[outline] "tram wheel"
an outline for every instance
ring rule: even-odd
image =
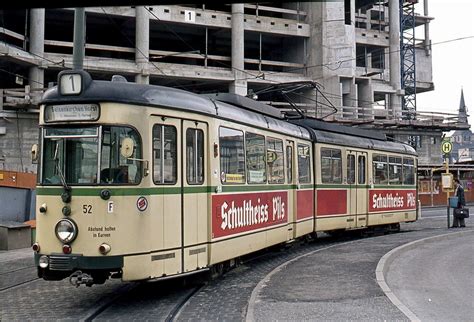
[[[210,272],[210,278],[213,280],[218,278],[223,275],[225,270],[225,266],[224,263],[217,263],[219,264],[212,265]]]

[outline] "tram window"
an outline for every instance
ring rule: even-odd
[[[177,132],[175,126],[159,125],[154,125],[153,130],[153,180],[155,184],[175,184],[177,180]]]
[[[80,134],[72,128],[70,132],[52,133],[47,128],[44,143],[44,155],[42,177],[43,184],[57,185],[66,183],[69,184],[97,184],[98,144],[98,135],[96,131],[95,137],[81,136],[86,134],[82,130]],[[59,137],[63,135],[76,135],[79,137]]]
[[[298,144],[298,177],[299,183],[310,183],[311,181],[311,172],[310,167],[311,163],[310,152],[310,147],[307,145],[302,144]]]
[[[389,159],[389,184],[394,185],[398,185],[402,183],[402,158],[400,157],[394,157],[390,156]]]
[[[374,154],[373,157],[373,166],[374,184],[386,184],[388,183],[387,168],[387,157],[386,155],[382,155]]]
[[[292,165],[293,157],[293,151],[292,146],[288,146],[287,145],[286,150],[287,168],[286,166],[287,174],[287,181],[289,184],[293,182],[292,174],[293,170],[293,163]]]
[[[404,158],[403,161],[403,184],[410,185],[416,184],[415,183],[415,174],[414,159],[410,158]]]
[[[219,131],[220,159],[221,181],[223,183],[231,184],[236,183],[245,183],[245,169],[244,146],[244,136],[242,131],[221,127]]]
[[[257,134],[246,132],[245,140],[246,146],[247,177],[247,183],[265,183],[266,181],[265,149],[265,137]]]
[[[365,184],[366,182],[366,160],[365,156],[359,156],[358,159],[358,184]]]
[[[202,184],[204,181],[204,135],[202,130],[188,128],[186,132],[186,172],[187,180],[188,184]]]
[[[112,126],[103,126],[101,155],[100,180],[101,184],[138,184],[141,180],[142,173],[141,168],[141,162],[135,159],[142,159],[141,146],[138,134],[134,129],[126,127]],[[134,144],[134,150],[132,155],[129,159],[120,154],[121,143],[125,137],[133,140]]]
[[[347,183],[350,184],[354,184],[355,182],[355,168],[356,170],[355,163],[355,156],[351,154],[350,154],[348,155],[347,156]]]
[[[341,150],[325,148],[321,148],[321,177],[323,183],[342,183],[342,161]]]
[[[283,147],[283,142],[280,140],[271,138],[267,138],[267,163],[269,176],[268,181],[270,183],[284,183],[284,170]]]

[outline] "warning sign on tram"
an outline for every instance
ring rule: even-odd
[[[447,154],[451,152],[453,147],[452,143],[449,141],[443,141],[441,145],[441,151],[445,154]]]

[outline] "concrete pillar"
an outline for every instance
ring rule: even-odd
[[[229,85],[229,92],[240,95],[245,96],[247,95],[247,81],[246,79],[247,75],[243,72],[245,67],[244,66],[244,4],[232,4],[232,47],[232,68],[234,77],[234,81]]]
[[[371,10],[369,9],[367,10],[366,11],[366,28],[367,30],[371,30]]]
[[[390,30],[389,34],[390,36],[389,43],[390,57],[389,55],[390,63],[390,83],[396,93],[390,95],[390,108],[392,111],[394,117],[401,117],[401,107],[402,103],[401,90],[401,70],[400,47],[400,15],[399,0],[389,0]]]
[[[309,24],[310,36],[306,41],[306,66],[312,66],[306,69],[306,76],[314,80],[326,79],[324,74],[328,69],[322,66],[329,61],[325,58],[325,51],[323,49],[326,45],[327,40],[324,34],[323,21],[327,20],[324,14],[326,11],[327,2],[312,1],[314,2],[300,2],[301,10],[307,12],[305,22]],[[332,98],[333,104],[340,106],[338,100]],[[339,91],[339,80],[337,80],[337,91]]]
[[[374,100],[374,95],[371,84],[370,79],[364,81],[360,81],[358,85],[358,105],[360,108],[358,114],[359,118],[368,118],[373,119],[374,117],[372,103]]]
[[[145,84],[149,84],[149,73],[148,69],[149,55],[149,14],[147,9],[143,6],[135,6],[136,20],[136,34],[135,55],[135,59],[137,66],[139,70],[139,74],[136,75],[135,80],[136,83]]]
[[[427,56],[431,55],[430,35],[429,30],[429,24],[430,24],[429,20],[426,20],[426,22],[424,25],[424,34],[425,40],[424,38],[425,51]],[[428,10],[428,0],[424,0],[424,16],[428,16],[429,15]]]
[[[372,54],[370,51],[368,54],[367,52],[366,61],[366,69],[369,69],[369,71],[372,67]]]
[[[41,66],[42,62],[42,57],[44,57],[44,44],[45,22],[45,9],[30,9],[30,24],[29,33],[30,35],[29,52],[33,54],[40,63],[40,65],[36,66],[30,67],[29,72],[29,82],[31,89],[44,87],[44,70]]]
[[[73,48],[73,69],[78,70],[83,70],[84,59],[85,55],[85,43],[86,23],[85,8],[81,7],[74,9],[74,25]]]
[[[354,79],[353,81],[350,89],[351,90],[350,95],[350,105],[352,109],[352,114],[351,112],[352,118],[357,119],[359,116],[358,112],[359,112],[357,107],[358,105],[358,84],[354,83]]]

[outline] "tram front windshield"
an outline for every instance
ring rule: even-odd
[[[43,143],[41,183],[45,185],[90,185],[99,184],[103,185],[138,184],[141,179],[141,146],[138,134],[133,128],[115,126],[102,126],[98,127],[66,128],[45,128],[42,133]],[[121,145],[125,138],[130,138],[134,142],[132,156],[126,157],[120,153]]]

